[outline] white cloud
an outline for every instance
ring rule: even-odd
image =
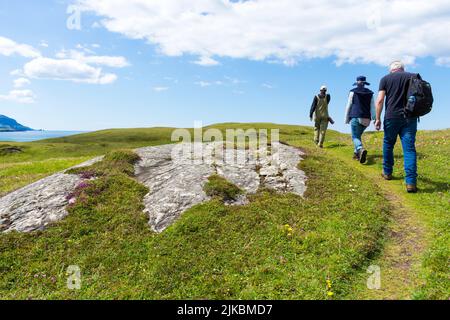
[[[34,94],[31,90],[12,90],[6,95],[0,95],[0,100],[4,100],[14,102],[25,104],[30,104],[35,103],[35,98],[36,98]]]
[[[266,83],[263,83],[261,86],[267,89],[274,89],[274,86],[270,84]]]
[[[23,75],[23,71],[20,69],[16,69],[12,71],[11,70],[10,75],[15,76],[21,76]]]
[[[29,78],[41,79],[64,80],[80,83],[99,84],[109,84],[115,82],[117,78],[116,74],[107,73],[103,73],[102,69],[93,67],[81,61],[70,59],[59,59],[61,60],[46,58],[37,58],[24,65],[23,72]]]
[[[247,83],[247,81],[242,80],[235,78],[227,76],[223,77],[231,83],[231,84],[235,85],[244,84],[242,83]]]
[[[50,47],[49,46],[47,42],[43,40],[42,40],[39,45],[40,46],[46,48]]]
[[[198,59],[198,60],[192,62],[195,64],[203,66],[216,66],[220,64],[219,62],[215,60],[210,57],[203,56]]]
[[[15,55],[19,55],[28,58],[35,58],[40,56],[40,52],[31,46],[24,44],[20,44],[8,38],[0,36],[0,55],[9,56]]]
[[[162,53],[169,56],[179,56],[184,54],[195,55],[200,58],[195,62],[202,65],[217,65],[219,57],[242,58],[261,61],[279,62],[290,66],[302,59],[335,57],[337,64],[348,63],[374,63],[385,65],[394,59],[402,59],[411,64],[419,57],[441,57],[450,56],[450,38],[447,33],[450,28],[450,0],[387,0],[373,1],[347,0],[317,0],[313,2],[308,0],[257,0],[242,1],[216,0],[172,0],[158,1],[136,0],[79,0],[86,10],[96,13],[100,18],[104,27],[110,31],[119,33],[133,39],[140,39],[157,45]]]
[[[169,87],[164,87],[159,86],[151,88],[153,89],[153,91],[157,92],[161,92],[169,90]]]
[[[163,78],[165,80],[171,82],[175,84],[178,84],[179,82],[180,81],[176,78],[171,77],[167,76]]]
[[[68,58],[79,61],[84,63],[96,65],[100,65],[115,68],[123,68],[131,65],[130,64],[125,57],[121,56],[108,56],[86,55],[85,53],[75,50],[62,50],[56,54],[56,57],[60,59],[64,59]]]
[[[15,79],[13,83],[14,84],[14,88],[21,88],[32,83],[31,82],[29,79],[25,78],[17,78],[19,79]]]
[[[436,64],[440,66],[450,67],[450,57],[440,57],[436,59]]]
[[[217,80],[213,81],[202,81],[204,80],[194,82],[194,84],[195,84],[201,87],[219,86],[225,86],[238,85],[247,82],[238,79],[226,76],[224,78],[226,81]]]
[[[213,83],[205,81],[198,81],[193,84],[195,84],[201,87],[208,87],[212,85]]]

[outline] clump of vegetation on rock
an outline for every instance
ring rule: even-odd
[[[94,177],[98,177],[108,175],[122,173],[130,176],[134,176],[134,164],[140,160],[139,156],[135,153],[131,151],[127,150],[118,150],[107,154],[102,161],[98,162],[91,166],[86,168],[87,167],[76,168],[68,170],[67,173],[72,174],[78,174],[87,179]]]
[[[218,175],[213,175],[208,178],[208,182],[205,184],[204,189],[205,192],[208,196],[222,199],[224,201],[231,201],[236,200],[239,195],[243,194],[243,191],[238,187],[224,178]]]

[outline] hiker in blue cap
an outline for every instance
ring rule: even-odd
[[[347,124],[351,124],[352,137],[354,145],[354,159],[360,161],[363,165],[367,160],[367,150],[364,149],[361,138],[363,133],[370,126],[371,120],[376,120],[376,115],[374,97],[374,92],[365,87],[371,84],[366,81],[367,80],[365,76],[359,76],[356,83],[352,84],[357,87],[353,89],[350,92],[346,109],[345,122]]]

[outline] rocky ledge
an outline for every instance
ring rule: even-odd
[[[220,144],[178,144],[144,148],[135,150],[142,159],[136,166],[137,179],[149,188],[150,192],[144,199],[145,207],[149,217],[149,224],[154,231],[161,232],[171,224],[185,211],[195,205],[210,200],[202,189],[211,174],[217,174],[223,177],[248,193],[256,193],[259,188],[271,188],[281,192],[290,192],[303,196],[306,189],[306,175],[297,167],[303,155],[299,149],[281,144],[268,150],[223,149]],[[237,204],[242,204],[246,202],[245,197],[238,200]],[[196,148],[200,148],[200,152],[196,152]]]
[[[149,188],[150,192],[144,198],[145,210],[149,217],[149,224],[154,231],[161,232],[171,224],[186,210],[209,199],[203,190],[204,185],[212,174],[218,174],[239,187],[248,194],[256,193],[259,188],[270,188],[282,192],[290,192],[302,196],[306,189],[306,175],[297,167],[303,155],[299,149],[281,144],[272,147],[267,150],[224,149],[221,144],[199,144],[175,144],[143,148],[135,150],[142,160],[135,166],[136,179]],[[67,215],[66,207],[68,203],[67,196],[74,191],[77,185],[82,182],[81,177],[62,172],[50,176],[0,198],[0,232],[8,232],[12,231],[27,232],[42,230],[51,223],[61,220]],[[85,167],[100,161],[103,157],[98,157],[76,167]],[[247,197],[243,196],[235,204],[245,204]]]
[[[0,198],[0,232],[8,232],[12,231],[27,232],[44,229],[49,224],[62,219],[67,215],[66,207],[68,203],[67,195],[71,193],[82,180],[79,176],[67,174],[61,172],[45,178]],[[102,156],[88,161],[75,167],[80,167],[89,166],[101,160]]]

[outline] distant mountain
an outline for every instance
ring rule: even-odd
[[[0,115],[0,132],[5,132],[24,131],[34,131],[31,128],[24,126],[20,124],[15,120],[11,118],[7,117],[3,115]]]

